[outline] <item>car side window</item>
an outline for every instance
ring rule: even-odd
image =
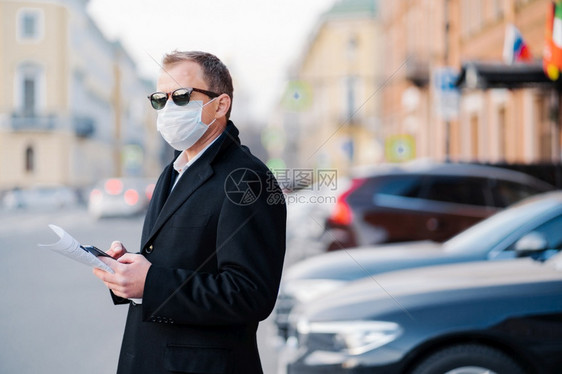
[[[380,178],[374,190],[374,194],[382,194],[405,197],[419,197],[420,195],[422,184],[422,177],[418,175],[402,175],[398,176],[389,176]]]
[[[488,183],[486,179],[480,178],[456,176],[430,176],[428,180],[427,188],[425,194],[425,198],[429,200],[462,204],[481,206],[485,206],[489,205],[486,196],[487,191],[489,191]]]
[[[560,229],[562,226],[562,215],[560,215],[544,223],[531,231],[537,232],[543,235],[547,241],[549,249],[562,249],[562,230]],[[515,243],[508,248],[505,250],[514,250]]]
[[[514,182],[502,180],[495,180],[493,184],[492,191],[494,198],[494,206],[502,208],[510,205],[529,196],[537,193],[542,191],[536,190],[529,186],[522,184]]]

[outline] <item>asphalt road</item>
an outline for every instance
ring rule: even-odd
[[[59,238],[46,226],[51,223],[61,227],[83,244],[91,244],[106,250],[113,240],[122,240],[130,251],[136,251],[139,246],[143,218],[93,220],[81,207],[53,212],[0,211],[0,373],[34,374],[38,373],[75,374],[102,374],[115,372],[127,308],[126,306],[114,306],[106,288],[92,273],[90,268],[47,250],[38,247],[37,243],[53,243]],[[266,320],[260,326],[258,333],[259,346],[265,373],[276,373],[277,353],[275,347],[275,330],[270,320]]]

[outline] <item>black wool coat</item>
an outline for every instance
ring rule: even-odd
[[[236,127],[229,121],[225,131],[203,155],[187,169],[170,194],[173,167],[170,163],[160,176],[147,212],[142,234],[141,252],[152,263],[147,276],[141,305],[130,303],[118,366],[118,374],[203,373],[257,374],[262,372],[256,341],[256,330],[259,322],[271,313],[278,291],[285,250],[286,209],[282,193],[267,167],[240,144]],[[129,301],[113,296],[116,303],[124,303]]]

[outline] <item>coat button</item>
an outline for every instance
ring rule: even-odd
[[[152,244],[147,248],[146,247],[145,252],[149,254],[153,252],[153,248],[154,249]]]

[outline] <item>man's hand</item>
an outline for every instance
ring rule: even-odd
[[[120,242],[113,242],[111,248],[107,253],[113,256],[116,260],[101,257],[97,257],[109,266],[115,273],[113,274],[107,272],[100,269],[94,268],[93,273],[105,283],[107,287],[111,289],[115,295],[124,298],[142,298],[143,294],[146,277],[151,264],[143,255],[127,253],[125,249]]]
[[[106,253],[110,255],[112,257],[116,259],[118,259],[122,256],[127,253],[127,251],[124,245],[119,241],[113,241],[110,248]]]

